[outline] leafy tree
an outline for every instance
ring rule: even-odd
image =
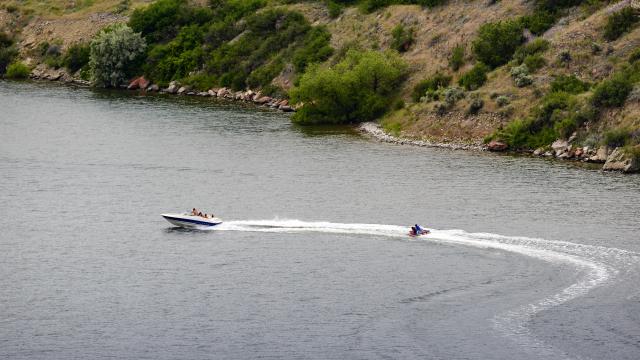
[[[311,66],[301,78],[299,86],[291,91],[292,101],[305,104],[293,117],[294,122],[305,124],[324,123],[350,123],[371,120],[381,115],[388,108],[397,92],[407,73],[407,65],[393,52],[381,53],[372,51],[362,52],[350,50],[344,59],[332,67]]]
[[[160,42],[168,40],[176,36],[182,26],[190,24],[203,24],[211,20],[213,14],[211,10],[206,8],[195,8],[190,6],[187,0],[159,0],[144,8],[135,10],[131,16],[129,23],[134,32],[140,32],[146,39],[150,43]]]
[[[117,87],[134,74],[145,51],[146,43],[139,33],[135,33],[131,28],[123,24],[117,24],[102,31],[92,41],[90,47],[90,67],[92,80],[96,85],[106,87]]]
[[[494,23],[488,23],[481,26],[477,37],[473,42],[473,50],[478,60],[492,68],[495,68],[508,62],[524,40],[522,33],[522,25],[516,21],[502,21]]]

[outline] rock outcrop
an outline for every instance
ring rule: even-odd
[[[621,171],[625,173],[629,173],[640,172],[640,159],[639,159],[628,154],[621,149],[616,147],[607,158],[603,168],[604,171]]]
[[[506,151],[508,147],[509,146],[505,143],[500,141],[493,140],[487,144],[487,148],[489,151],[498,152]]]

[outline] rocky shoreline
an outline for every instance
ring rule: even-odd
[[[234,91],[225,87],[219,88],[212,88],[205,92],[195,90],[191,87],[187,85],[182,85],[176,81],[172,81],[167,88],[162,88],[158,85],[152,83],[142,76],[134,79],[127,85],[120,86],[122,89],[161,93],[165,94],[208,97],[214,97],[227,100],[234,101],[250,102],[256,105],[278,110],[285,112],[294,112],[297,108],[291,105],[287,99],[281,99],[265,95],[260,92],[249,89],[245,91]],[[52,69],[42,64],[31,70],[30,78],[36,80],[56,81],[71,84],[75,84],[85,86],[91,86],[90,82],[79,78],[78,74],[74,75],[69,74],[65,69]]]
[[[422,140],[415,140],[397,137],[385,133],[378,123],[371,122],[365,122],[358,125],[358,130],[363,133],[369,135],[379,141],[388,143],[426,147],[445,148],[455,150],[460,150],[483,151],[488,150],[486,146],[479,144],[446,143],[441,143]]]
[[[540,148],[532,152],[524,152],[539,157],[599,164],[603,164],[602,171],[619,171],[625,173],[635,173],[640,172],[640,160],[629,156],[623,152],[621,148],[610,148],[606,146],[602,146],[596,149],[594,148],[573,146],[571,143],[571,139],[567,140],[558,140],[553,143],[549,149]],[[378,123],[367,122],[359,125],[358,130],[382,142],[404,145],[443,148],[458,150],[484,151],[501,152],[505,152],[508,148],[507,144],[497,141],[493,141],[485,145],[473,144],[440,143],[421,140],[415,140],[399,138],[385,133]]]

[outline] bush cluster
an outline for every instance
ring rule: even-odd
[[[522,64],[511,69],[510,74],[513,79],[516,86],[519,87],[524,87],[532,84],[533,80],[530,75],[529,69],[526,64]]]
[[[424,7],[431,8],[444,4],[448,0],[363,0],[359,1],[361,9],[365,12],[369,13],[381,8],[383,8],[392,5],[419,5]],[[352,1],[344,1],[342,2],[352,3]]]
[[[629,78],[626,78],[622,74],[614,76],[610,79],[603,81],[596,86],[593,93],[592,102],[595,106],[606,107],[619,107],[623,105],[632,89],[633,85]]]
[[[463,45],[457,45],[457,46],[453,48],[451,55],[449,59],[449,65],[452,70],[455,71],[459,70],[464,64],[465,49]]]
[[[637,23],[639,19],[638,16],[637,11],[630,6],[628,6],[617,12],[613,13],[607,18],[607,22],[604,28],[604,36],[606,40],[612,41],[617,39],[624,34],[630,31]]]
[[[566,75],[560,75],[553,80],[551,84],[551,92],[564,92],[572,94],[579,94],[589,90],[590,86],[589,82],[584,82],[579,79],[574,75],[564,76]]]
[[[309,64],[324,61],[332,55],[333,51],[329,44],[330,34],[323,26],[312,27],[300,13],[279,8],[262,10],[266,2],[262,0],[212,0],[209,9],[195,8],[184,0],[161,0],[147,8],[135,11],[130,21],[131,27],[142,32],[150,46],[145,60],[144,73],[152,80],[162,85],[172,80],[187,80],[197,87],[212,86],[224,86],[239,90],[247,87],[264,88],[271,86],[272,80],[280,74],[287,64],[292,64],[297,74],[303,73]],[[171,22],[171,27],[165,32],[156,24]]]
[[[292,119],[295,123],[308,124],[331,123],[352,123],[370,120],[382,115],[391,104],[397,92],[407,73],[407,66],[398,56],[391,52],[383,53],[372,51],[363,52],[350,50],[340,62],[331,67],[311,66],[305,74],[301,77],[299,86],[292,90],[291,95],[294,102],[304,103],[303,107],[296,112]]]
[[[6,77],[12,79],[25,79],[29,77],[30,71],[29,67],[22,62],[16,61],[9,65],[6,69]]]
[[[493,23],[486,23],[480,27],[477,38],[473,42],[472,47],[477,59],[491,68],[495,68],[504,64],[510,61],[517,49],[522,43],[524,39],[522,32],[523,30],[521,22],[510,20]]]
[[[438,72],[431,77],[423,80],[418,83],[414,87],[412,94],[412,101],[417,102],[429,92],[434,92],[439,89],[447,87],[450,83],[452,78],[448,75],[444,74]]]
[[[76,43],[78,44],[71,45],[64,56],[62,61],[64,65],[70,72],[74,73],[88,66],[90,55],[90,45],[86,43]]]
[[[12,63],[14,58],[17,56],[18,52],[14,44],[13,37],[6,33],[0,31],[0,75],[5,74],[6,69],[8,65]]]
[[[486,82],[487,78],[487,73],[489,72],[489,68],[479,61],[474,67],[460,77],[457,83],[462,86],[467,90],[475,90],[481,87]]]
[[[629,129],[623,128],[616,128],[618,129],[613,129],[606,132],[605,131],[603,143],[606,145],[613,148],[616,147],[622,147],[628,144],[631,139],[631,133]]]

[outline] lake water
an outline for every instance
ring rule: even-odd
[[[40,83],[0,82],[0,358],[21,359],[640,359],[640,177],[584,169],[570,163],[483,153],[400,146],[376,142],[345,128],[303,128],[292,125],[286,114],[210,99],[100,91]],[[188,210],[194,207],[214,213],[226,221],[217,231],[187,231],[174,228],[158,214]],[[413,240],[405,234],[414,222],[434,230],[431,235]]]

